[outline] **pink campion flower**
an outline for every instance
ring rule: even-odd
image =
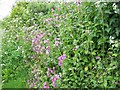
[[[54,74],[54,70],[52,69],[49,71],[53,74]]]
[[[52,83],[53,83],[57,80],[56,79],[54,76],[52,79]]]
[[[51,72],[47,71],[47,76],[50,77],[50,73]]]
[[[48,85],[47,84],[47,82],[44,82],[44,86]]]
[[[47,46],[46,49],[50,50],[50,46]]]
[[[53,21],[57,21],[59,19],[57,18],[53,18]]]
[[[29,41],[29,38],[26,38],[26,41]]]
[[[78,46],[76,46],[72,49],[75,50],[76,50],[80,47]]]
[[[59,58],[58,56],[58,60],[62,60],[66,59],[66,54],[61,55]]]
[[[37,25],[38,24],[34,24],[35,28]]]
[[[33,43],[38,44],[38,40],[37,40]]]
[[[54,82],[53,81],[52,85],[54,88],[56,86]]]
[[[60,40],[60,38],[56,38],[53,40]]]
[[[45,34],[40,33],[42,34],[37,35],[37,38],[40,39],[45,36],[43,35]]]
[[[43,52],[41,51],[38,52],[41,54],[43,54]]]
[[[46,50],[46,54],[49,55],[50,51],[49,53],[49,50]]]
[[[48,38],[47,40],[44,40],[44,43],[49,43],[49,42]]]
[[[47,86],[47,82],[44,82],[44,84],[43,88],[49,88],[49,86]]]
[[[58,10],[61,10],[60,6],[59,8],[58,6]]]
[[[48,68],[48,71],[50,71],[50,68]]]
[[[46,19],[49,21],[50,21],[53,19],[51,18]]]
[[[56,74],[52,79],[52,86],[55,87],[56,85],[55,84],[56,80],[58,80],[60,78],[59,75]]]
[[[53,75],[54,73],[55,67],[53,67],[50,71]]]
[[[42,47],[39,45],[37,45],[38,49],[40,49]]]
[[[30,88],[33,88],[34,86],[34,84],[32,82],[30,85]]]
[[[59,27],[59,25],[55,24],[55,27]]]
[[[44,21],[47,22],[49,25],[50,23],[50,22],[52,19],[53,18],[49,18]]]
[[[59,75],[56,74],[55,76],[57,80],[58,79],[60,78]]]
[[[100,59],[100,57],[98,56],[96,56],[96,59]]]
[[[65,18],[65,16],[62,16],[62,18]]]
[[[64,54],[59,57],[58,58],[59,62],[58,60],[58,65],[62,67],[62,63],[65,58],[66,60],[66,54]]]
[[[58,14],[53,14],[53,16],[58,16]]]
[[[45,48],[43,45],[41,48],[42,52]]]
[[[50,75],[50,73],[54,74],[55,72],[54,73],[55,67],[51,68],[53,69],[48,68],[47,73],[48,78]]]
[[[55,41],[55,46],[58,47],[59,43],[59,41]]]
[[[62,66],[62,61],[58,61],[58,64],[61,68]]]
[[[53,67],[53,70],[55,70],[55,67]]]
[[[38,50],[35,51],[38,55],[39,51]]]
[[[47,46],[46,49],[46,54],[49,55],[50,51],[50,46]]]
[[[52,10],[53,13],[55,11],[53,7]]]

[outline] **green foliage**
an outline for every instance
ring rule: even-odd
[[[119,29],[120,29],[119,25],[120,21],[120,14],[115,12],[113,8],[113,3],[91,3],[85,2],[80,4],[66,3],[42,3],[30,2],[32,3],[19,2],[13,9],[11,15],[2,22],[5,32],[2,43],[2,62],[3,64],[2,75],[4,83],[10,82],[14,83],[14,80],[19,79],[18,76],[25,76],[24,80],[29,79],[27,83],[29,87],[34,87],[34,88],[38,87],[43,88],[48,87],[54,88],[52,87],[69,88],[81,88],[79,87],[88,88],[119,88],[120,79],[119,70],[120,49],[119,47],[120,43],[119,38],[120,34]],[[19,74],[23,72],[23,75]],[[20,83],[21,85],[21,81],[22,83],[21,78]]]

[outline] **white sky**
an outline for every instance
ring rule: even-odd
[[[8,16],[10,12],[12,7],[16,0],[0,0],[0,20],[7,16],[7,14]]]

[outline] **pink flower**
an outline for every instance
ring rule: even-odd
[[[30,85],[30,88],[34,87],[34,84],[32,82]]]
[[[44,86],[48,85],[47,84],[47,82],[44,82]]]
[[[53,40],[60,40],[60,38],[56,38]]]
[[[52,86],[55,87],[55,83],[53,81]]]
[[[58,41],[55,41],[55,44],[58,48],[59,42]]]
[[[55,27],[59,27],[60,26],[56,24]]]
[[[60,40],[60,38],[56,38],[54,39],[55,41],[55,45],[57,48],[60,43],[58,40]]]
[[[75,50],[76,50],[80,47],[78,46],[76,46],[72,49]]]
[[[51,72],[53,75],[54,73],[55,67],[51,68],[53,69],[48,68],[47,75],[49,77]]]
[[[52,79],[52,86],[55,87],[56,85],[55,84],[56,80],[58,80],[60,78],[59,75],[56,74]]]
[[[53,18],[54,21],[57,21],[59,19],[57,18]]]
[[[96,56],[96,59],[100,59],[100,57],[98,56]]]
[[[55,11],[53,7],[52,10],[53,13]]]
[[[47,46],[46,49],[46,54],[49,55],[50,51],[50,46]]]
[[[50,77],[50,73],[51,72],[47,71],[47,76]]]
[[[44,50],[46,48],[43,46],[42,45],[41,50]]]
[[[66,54],[64,54],[59,57],[58,58],[59,62],[58,60],[58,65],[61,66],[62,66],[62,63],[65,58],[66,60]]]
[[[60,7],[58,7],[58,10],[60,10]]]
[[[58,16],[58,14],[53,14],[53,16]]]
[[[58,65],[62,67],[62,61],[58,61]]]
[[[47,86],[47,82],[44,82],[44,84],[43,88],[49,88],[49,86]]]
[[[49,50],[46,50],[46,54],[49,55],[50,51],[49,53]]]
[[[54,73],[55,67],[53,67],[50,71],[53,75]]]
[[[45,48],[49,50],[50,48],[50,46],[48,46]]]
[[[61,55],[59,58],[58,56],[58,60],[62,60],[66,59],[66,54]]]
[[[49,42],[48,38],[47,40],[44,40],[44,43],[49,43]]]

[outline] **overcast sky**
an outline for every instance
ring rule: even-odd
[[[10,12],[13,4],[14,4],[16,0],[0,0],[0,20],[8,15],[9,15]]]

